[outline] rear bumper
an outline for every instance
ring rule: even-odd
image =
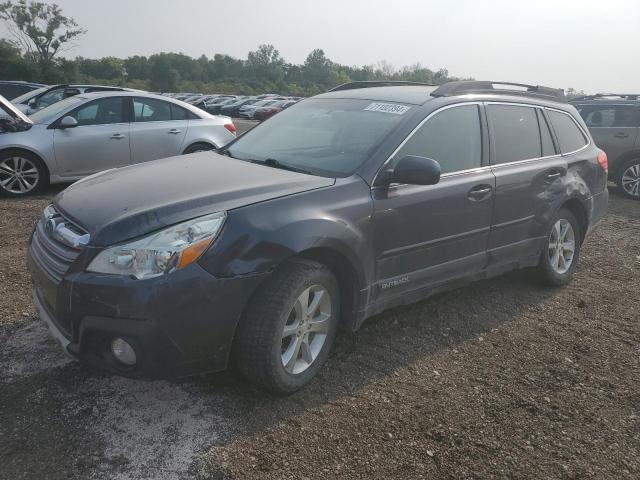
[[[97,368],[128,377],[156,379],[181,377],[201,373],[226,369],[237,324],[246,304],[266,274],[229,278],[216,278],[196,264],[168,275],[145,280],[137,280],[115,276],[91,274],[84,272],[70,273],[57,283],[49,277],[29,254],[28,263],[34,285],[34,302],[40,316],[66,354],[83,361]],[[134,367],[124,366],[114,358],[110,350],[111,341],[116,337],[123,338],[134,347],[138,361]]]

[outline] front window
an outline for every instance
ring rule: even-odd
[[[282,164],[300,169],[313,174],[332,177],[344,177],[353,173],[397,126],[411,107],[368,100],[344,99],[309,99],[290,107],[268,121],[246,133],[227,149],[234,158],[263,161],[270,159],[275,160]]]
[[[482,136],[479,109],[476,104],[457,106],[440,111],[422,125],[397,152],[389,166],[391,167],[404,156],[413,155],[431,158],[439,163],[443,174],[479,168],[482,162]]]
[[[93,101],[67,114],[76,119],[79,126],[85,126],[124,123],[126,121],[126,110],[128,105],[125,97],[109,97]]]

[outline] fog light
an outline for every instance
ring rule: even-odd
[[[114,338],[111,343],[111,349],[112,353],[117,360],[122,363],[126,365],[131,366],[135,365],[137,360],[135,352],[132,346],[122,338]]]

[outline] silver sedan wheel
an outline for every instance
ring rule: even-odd
[[[573,261],[575,249],[575,234],[571,223],[565,219],[560,219],[553,226],[549,239],[548,251],[551,268],[558,274],[565,274],[570,268]]]
[[[626,193],[632,196],[636,197],[640,197],[640,164],[630,165],[623,173],[622,176],[622,187]]]
[[[39,179],[39,173],[34,163],[30,160],[26,158],[18,156],[6,158],[0,163],[0,185],[5,191],[16,194],[24,194],[33,190],[38,183]]]
[[[287,372],[291,374],[298,374],[306,370],[315,360],[321,351],[327,337],[331,320],[331,299],[328,290],[320,285],[313,285],[303,291],[296,301],[288,317],[282,332],[281,353],[282,364]]]

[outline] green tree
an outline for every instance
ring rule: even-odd
[[[16,46],[4,39],[0,39],[0,78],[5,79],[13,79],[34,78],[38,78],[38,72],[36,66],[31,62],[27,60],[23,57],[21,52]]]
[[[279,51],[272,45],[268,44],[259,45],[258,50],[249,52],[247,59],[246,66],[250,74],[254,80],[270,82],[281,82],[284,78],[284,69],[285,61],[280,55]]]
[[[75,59],[78,64],[80,73],[87,76],[97,79],[108,80],[116,82],[120,82],[124,80],[126,72],[123,60],[113,57],[106,57],[96,60],[79,57]]]
[[[321,49],[314,49],[307,57],[301,69],[301,74],[306,82],[326,85],[329,83],[329,79],[332,72],[332,62],[326,57],[325,52]]]
[[[173,92],[178,90],[178,83],[180,80],[180,73],[172,65],[170,54],[163,53],[159,54],[153,55],[149,58],[152,85],[157,90],[163,92],[168,91]]]
[[[56,55],[70,46],[73,40],[87,32],[70,17],[64,16],[60,7],[56,4],[48,4],[41,2],[22,0],[15,2],[9,0],[0,3],[0,18],[4,21],[16,44],[38,65],[45,81],[51,75]]]

